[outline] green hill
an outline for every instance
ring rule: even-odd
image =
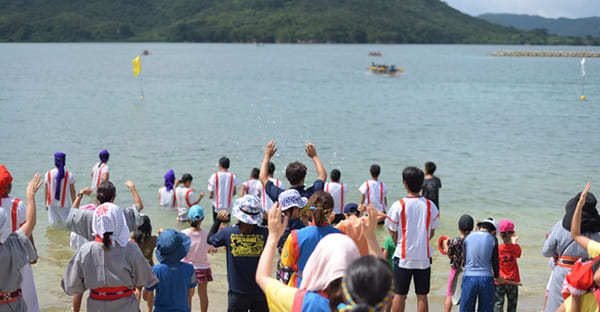
[[[530,15],[508,14],[499,14],[485,13],[477,17],[492,23],[516,28],[522,30],[546,29],[548,33],[564,36],[568,36],[585,37],[589,36],[594,37],[600,37],[600,17],[592,17],[572,19],[566,18],[545,18],[540,16]]]
[[[12,0],[0,2],[0,41],[51,42],[130,41],[258,42],[405,43],[503,43],[526,44],[600,44],[600,39],[557,37],[538,30],[526,32],[498,25],[461,13],[439,0],[166,0]]]

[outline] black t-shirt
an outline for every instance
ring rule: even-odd
[[[428,199],[434,202],[435,204],[438,208],[439,210],[439,190],[442,186],[440,178],[434,177],[429,179],[424,179],[422,191],[422,195]]]

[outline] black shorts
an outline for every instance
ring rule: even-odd
[[[430,290],[430,278],[431,270],[430,268],[424,269],[406,269],[398,267],[395,263],[394,270],[394,282],[395,284],[394,293],[401,295],[407,295],[410,287],[410,283],[412,278],[414,277],[415,293],[418,295],[427,295]]]

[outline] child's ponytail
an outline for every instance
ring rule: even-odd
[[[333,207],[334,201],[330,194],[326,192],[321,190],[314,193],[309,199],[308,204],[311,210],[311,214],[312,220],[315,225],[320,226],[327,224],[327,215]]]

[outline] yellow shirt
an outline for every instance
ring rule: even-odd
[[[597,300],[592,292],[589,292],[581,296],[580,312],[599,312]],[[566,308],[566,312],[571,312],[571,306],[572,296],[569,296],[565,301],[564,303]]]
[[[266,287],[265,294],[270,311],[275,312],[291,312],[292,310],[293,300],[295,295],[298,290],[297,288],[288,286],[272,278],[268,283]]]
[[[588,250],[589,257],[594,258],[600,255],[600,242],[594,241],[595,240],[590,240],[589,244],[588,242],[587,252]]]

